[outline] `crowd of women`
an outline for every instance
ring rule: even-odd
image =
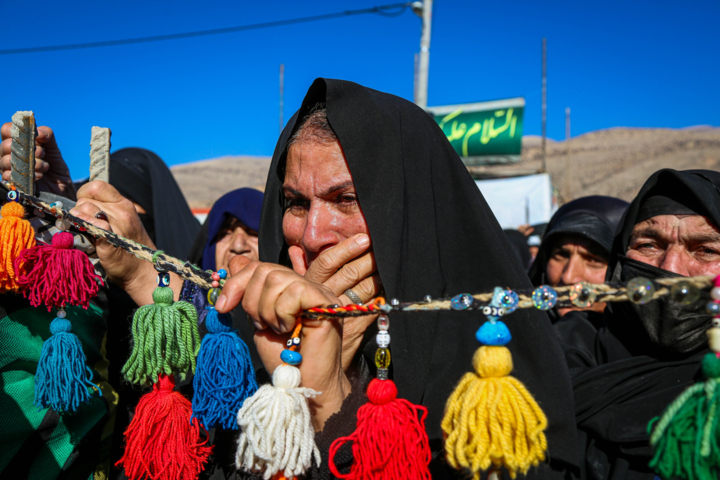
[[[407,100],[345,81],[317,79],[278,140],[264,192],[241,188],[218,199],[202,227],[193,217],[169,170],[154,153],[134,147],[111,154],[110,181],[72,185],[51,130],[41,126],[38,138],[38,186],[76,201],[70,213],[88,222],[210,270],[226,269],[230,275],[214,307],[232,315],[234,327],[249,346],[260,384],[269,381],[301,310],[318,306],[366,303],[379,296],[409,301],[488,291],[499,285],[515,289],[628,280],[639,275],[650,279],[720,273],[720,173],[702,170],[654,172],[631,203],[602,196],[579,198],[561,207],[549,222],[531,267],[521,262],[461,161],[431,117]],[[651,454],[647,423],[698,377],[699,360],[707,350],[705,332],[712,321],[703,304],[683,305],[661,300],[644,305],[630,303],[596,304],[587,309],[518,310],[510,320],[514,374],[529,388],[547,416],[548,460],[526,474],[531,478],[654,479],[648,464]],[[21,348],[49,335],[44,319],[28,316],[25,300],[6,293],[0,296],[0,478],[125,478],[115,463],[122,456],[123,433],[142,392],[120,380],[120,368],[130,351],[130,320],[136,307],[152,303],[156,272],[151,265],[99,239],[95,249],[109,283],[85,315],[97,325],[80,336],[97,382],[107,382],[103,397],[71,417],[32,408],[32,384],[39,348]],[[432,478],[464,478],[444,460],[441,422],[446,400],[468,367],[476,349],[474,312],[392,313],[392,365],[390,373],[402,397],[429,410],[425,423],[432,453]],[[305,478],[331,478],[327,454],[333,440],[352,433],[368,382],[375,377],[376,315],[339,320],[306,322],[303,332],[302,386],[324,393],[308,400],[322,462],[315,462]],[[217,427],[208,433],[215,452],[201,478],[251,478],[259,472],[244,472],[235,467],[236,432]],[[10,142],[7,125],[3,127],[2,159],[3,179],[8,179]],[[189,285],[173,274],[170,283],[176,298],[187,297]],[[335,464],[344,472],[354,460],[349,450],[335,457]],[[191,396],[192,383],[180,382],[179,391]],[[191,296],[202,312],[205,294]]]

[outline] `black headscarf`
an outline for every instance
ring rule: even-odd
[[[504,232],[509,242],[522,266],[526,268],[529,266],[531,260],[531,256],[528,244],[528,238],[522,233],[517,230],[511,229],[506,229]]]
[[[141,206],[148,213],[139,215],[144,226],[157,248],[170,255],[184,260],[188,254],[200,227],[171,172],[159,156],[148,150],[140,148],[124,148],[111,154],[110,176],[109,181],[122,195]]]
[[[686,308],[662,298],[641,306],[628,302],[609,303],[604,316],[605,325],[596,331],[581,321],[573,320],[574,312],[569,313],[556,325],[566,347],[566,353],[572,375],[578,425],[584,445],[584,470],[589,479],[653,479],[656,475],[646,466],[652,454],[646,427],[650,420],[660,414],[686,388],[698,380],[699,362],[707,348],[705,332],[712,321],[704,311],[705,300]],[[677,171],[665,168],[650,177],[626,211],[614,242],[607,275],[608,281],[626,281],[638,276],[657,278],[677,276],[673,273],[625,257],[634,225],[648,218],[658,215],[694,213],[707,216],[711,223],[720,227],[720,173],[704,170]]]
[[[407,301],[420,300],[425,295],[448,297],[465,292],[491,291],[496,285],[530,289],[530,282],[482,195],[436,123],[424,111],[406,100],[345,81],[318,78],[311,86],[299,110],[289,122],[277,143],[266,187],[259,238],[261,260],[289,265],[282,227],[284,210],[281,189],[287,142],[298,125],[317,103],[326,103],[328,121],[342,145],[372,241],[377,266],[387,297]],[[485,319],[473,312],[427,312],[391,315],[392,357],[393,377],[401,397],[428,407],[427,429],[435,456],[433,478],[451,476],[443,461],[440,424],[446,401],[463,374],[471,369],[471,357],[479,345],[473,335]],[[525,309],[506,318],[514,337],[509,346],[514,355],[515,375],[527,385],[549,417],[548,442],[553,468],[565,469],[576,460],[576,437],[567,371],[559,345],[545,313]],[[373,370],[375,325],[368,329],[361,351]],[[553,474],[545,465],[528,476]]]
[[[611,250],[614,236],[622,216],[629,204],[621,199],[605,196],[589,196],[576,199],[562,206],[553,216],[547,226],[537,255],[528,273],[534,285],[538,286],[547,283],[546,276],[546,268],[553,242],[562,234],[570,234],[579,235],[595,243],[605,250],[608,257]]]

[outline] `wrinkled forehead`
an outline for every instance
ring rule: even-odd
[[[702,215],[692,214],[665,214],[651,217],[635,223],[633,227],[633,237],[641,235],[675,237],[679,238],[683,236],[696,238],[700,235],[709,240],[715,240],[720,241],[720,228],[708,217]]]
[[[303,194],[311,192],[318,193],[338,185],[352,183],[352,176],[348,165],[339,143],[335,141],[330,143],[318,142],[307,142],[295,143],[289,149],[284,170],[283,189],[303,190]]]

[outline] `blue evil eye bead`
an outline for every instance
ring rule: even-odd
[[[516,310],[519,303],[519,297],[514,291],[510,290],[504,290],[502,298],[500,300],[500,304],[504,309],[506,314],[511,313]]]
[[[465,310],[471,306],[474,300],[471,294],[459,294],[451,299],[451,308],[455,310]]]
[[[551,286],[544,285],[535,289],[532,294],[532,300],[535,307],[541,310],[548,310],[554,307],[557,302],[557,293]]]
[[[8,201],[15,202],[19,201],[18,200],[19,195],[17,191],[15,190],[11,190],[7,193],[7,197]]]
[[[720,315],[720,303],[718,303],[713,301],[706,304],[706,312],[711,315],[716,316],[716,315]]]
[[[160,287],[169,287],[170,285],[170,277],[169,273],[158,273],[157,278],[157,286]]]
[[[282,361],[287,364],[292,366],[299,365],[302,361],[302,355],[299,353],[291,350],[284,349],[280,356]]]
[[[227,275],[227,271],[224,269],[219,269],[217,273],[221,279],[226,279]]]
[[[481,344],[491,346],[500,346],[508,344],[512,337],[508,328],[504,322],[500,321],[493,322],[486,322],[480,327],[476,333],[476,338]]]

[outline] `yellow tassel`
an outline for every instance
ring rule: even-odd
[[[22,205],[12,201],[5,204],[0,211],[2,218],[0,221],[0,293],[20,291],[20,287],[16,281],[16,277],[13,265],[14,260],[22,250],[36,246],[34,231],[30,223],[24,219],[25,211]]]
[[[479,480],[482,471],[492,467],[496,468],[505,467],[513,479],[519,471],[524,475],[531,466],[536,466],[545,459],[547,442],[544,431],[547,427],[547,419],[535,400],[520,381],[509,375],[513,367],[511,352],[505,346],[481,346],[473,357],[474,372],[466,373],[447,402],[442,427],[446,436],[445,447],[448,462],[456,469],[468,469],[474,480]]]

